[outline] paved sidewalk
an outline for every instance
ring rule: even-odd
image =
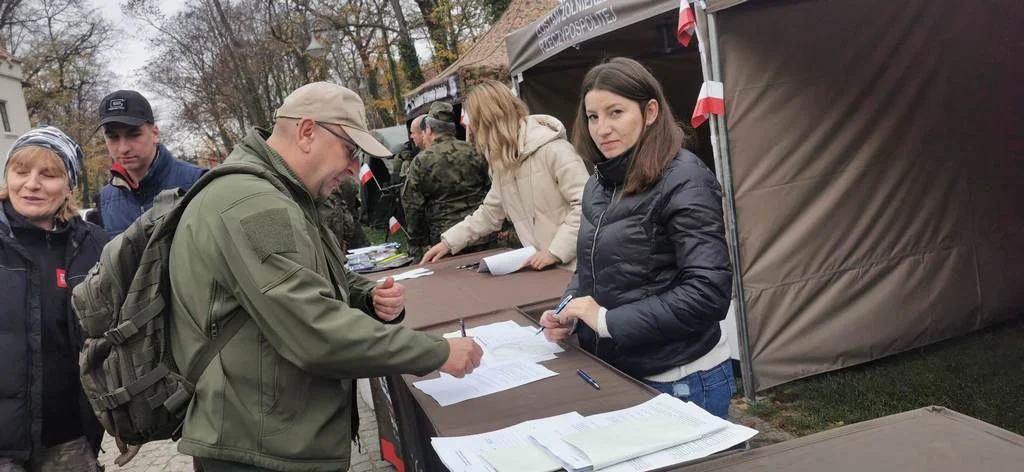
[[[112,437],[105,436],[102,448],[106,451],[99,456],[99,460],[106,468],[106,472],[189,472],[193,470],[191,457],[177,453],[176,444],[170,441],[162,441],[145,444],[132,462],[121,468],[114,465],[114,460],[118,455],[117,448]],[[396,470],[388,463],[380,460],[376,420],[372,411],[360,397],[358,401],[360,420],[360,436],[363,442],[363,454],[353,447],[350,472],[392,472]]]

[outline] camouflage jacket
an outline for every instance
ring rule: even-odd
[[[439,137],[432,146],[418,154],[413,160],[406,177],[406,182],[402,192],[402,199],[409,236],[410,253],[415,257],[440,240],[441,233],[461,221],[481,204],[490,186],[490,181],[486,159],[470,144],[451,137]]]
[[[354,178],[345,178],[338,187],[323,203],[320,207],[320,213],[323,223],[336,237],[344,250],[368,246],[369,241],[360,223],[360,202],[358,196],[360,189],[360,183]]]

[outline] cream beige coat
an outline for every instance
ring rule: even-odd
[[[492,176],[492,184],[482,204],[469,216],[442,234],[442,238],[455,254],[476,241],[499,230],[506,218],[511,220],[523,245],[531,245],[539,250],[547,250],[571,268],[575,268],[576,242],[580,219],[582,193],[589,176],[582,159],[567,140],[564,126],[556,118],[545,115],[533,115],[528,117],[520,127],[518,149],[524,160],[515,175],[504,172],[495,172]]]

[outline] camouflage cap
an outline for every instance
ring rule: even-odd
[[[436,101],[431,104],[428,112],[428,116],[434,119],[445,122],[451,123],[455,122],[453,106],[449,103],[440,101]]]

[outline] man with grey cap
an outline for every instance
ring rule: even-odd
[[[445,102],[433,102],[428,113],[422,121],[424,129],[422,138],[423,150],[413,160],[407,172],[402,198],[411,255],[418,259],[431,247],[441,241],[441,234],[473,213],[480,206],[490,187],[490,181],[487,161],[472,145],[455,137],[456,128],[453,106]],[[471,252],[495,247],[495,240],[488,240],[464,250]]]
[[[263,166],[284,184],[286,192],[257,176],[242,174],[219,177],[195,196],[183,214],[170,251],[171,315],[171,350],[177,365],[189,365],[205,340],[215,336],[228,315],[249,318],[200,377],[184,423],[178,451],[193,456],[206,471],[241,470],[348,470],[352,439],[359,441],[354,379],[395,374],[424,375],[437,369],[461,378],[479,364],[482,351],[470,338],[445,339],[398,326],[404,315],[404,288],[389,278],[379,285],[347,270],[337,240],[322,223],[318,206],[344,179],[357,175],[360,164],[355,154],[358,149],[377,157],[391,153],[368,133],[363,102],[356,93],[339,85],[319,81],[293,91],[276,111],[272,130],[253,128],[226,160]]]

